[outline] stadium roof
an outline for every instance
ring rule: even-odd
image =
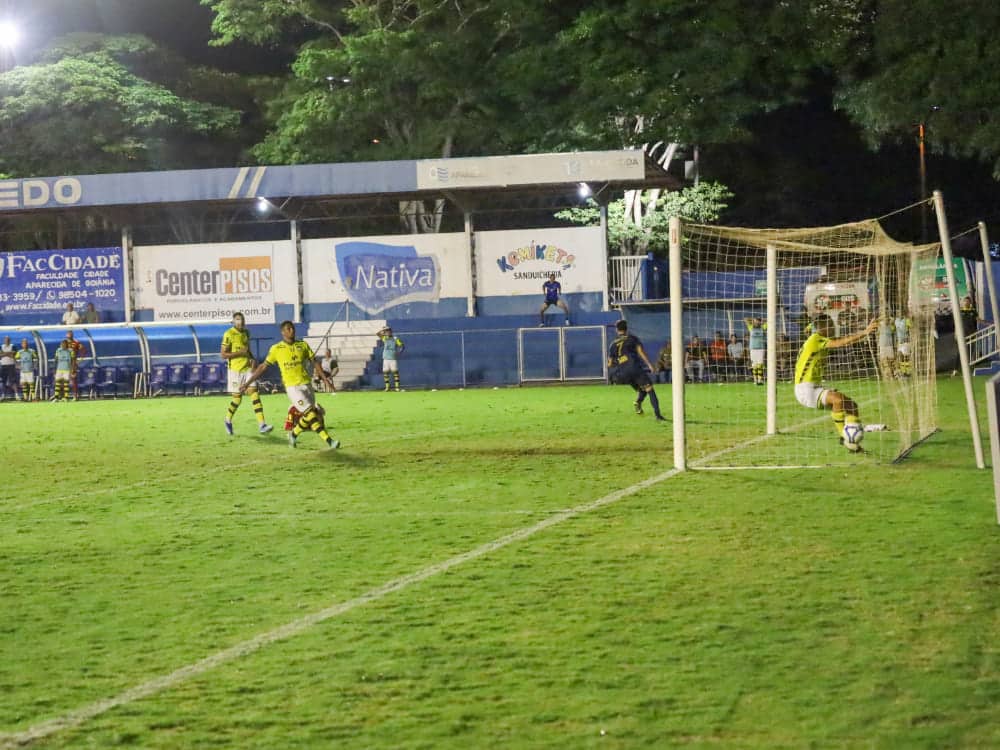
[[[597,192],[601,188],[679,187],[683,183],[639,150],[621,150],[502,156],[286,166],[264,166],[195,170],[26,178],[0,181],[0,215],[92,208],[207,203],[243,203],[260,198],[271,200],[315,200],[376,197],[421,198],[447,197],[462,203],[461,196],[496,192],[546,193],[585,181]]]

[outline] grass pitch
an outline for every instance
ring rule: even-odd
[[[602,386],[406,393],[350,393],[321,397],[343,449],[331,453],[310,433],[291,451],[280,433],[285,397],[265,397],[265,411],[278,430],[258,437],[249,404],[244,402],[231,440],[222,429],[226,397],[58,404],[0,404],[0,428],[5,437],[0,546],[0,746],[182,748],[715,747],[983,747],[1000,745],[1000,661],[997,648],[1000,544],[989,473],[974,468],[960,381],[940,382],[941,431],[898,467],[870,464],[815,470],[671,473],[670,426],[631,413],[631,390]]]

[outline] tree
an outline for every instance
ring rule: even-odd
[[[199,68],[188,68],[181,59],[142,36],[107,37],[94,34],[73,34],[52,42],[34,64],[16,67],[0,76],[0,171],[16,176],[136,171],[230,164],[241,148],[239,100],[252,95],[237,77]]]
[[[961,3],[940,3],[929,0],[892,0],[874,5],[865,19],[862,47],[864,54],[854,58],[854,64],[839,66],[835,105],[847,113],[864,131],[875,148],[886,142],[913,141],[917,124],[926,123],[929,148],[952,156],[974,157],[992,165],[994,176],[1000,178],[1000,79],[993,56],[1000,22],[1000,7],[996,3],[977,0]]]
[[[676,216],[695,223],[710,223],[718,220],[732,194],[725,186],[715,182],[702,182],[697,185],[654,197],[654,191],[645,191],[639,199],[647,206],[655,200],[655,208],[644,211],[641,225],[636,223],[623,198],[608,204],[607,210],[608,244],[623,255],[644,255],[650,251],[665,254],[669,247],[669,219]],[[592,225],[599,221],[600,207],[591,198],[584,207],[567,209],[557,213],[557,217],[577,224]]]

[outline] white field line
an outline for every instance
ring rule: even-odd
[[[672,469],[585,504],[559,512],[533,525],[515,531],[461,554],[390,581],[349,600],[328,607],[206,657],[198,661],[124,691],[115,696],[84,706],[57,717],[39,723],[21,732],[0,734],[0,750],[13,750],[62,731],[74,728],[111,710],[154,695],[229,662],[252,654],[271,644],[294,637],[326,621],[459,566],[494,552],[577,516],[602,508],[673,477],[681,472]]]
[[[202,479],[214,476],[224,469],[228,464],[206,468],[199,472],[179,472],[137,481],[126,485],[108,484],[80,489],[70,494],[59,496],[49,496],[25,503],[4,508],[8,512],[28,509],[47,504],[76,501],[82,498],[111,494],[115,495],[133,490],[152,487],[182,479]],[[460,429],[458,425],[443,428],[399,435],[387,436],[383,439],[362,440],[350,445],[355,446],[364,447],[386,442],[393,442],[442,434]],[[287,450],[279,454],[261,454],[258,458],[248,458],[244,465],[248,467],[260,467],[277,460],[284,464],[290,456]]]

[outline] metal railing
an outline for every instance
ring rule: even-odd
[[[972,334],[966,336],[965,341],[968,353],[969,364],[972,366],[995,357],[997,353],[996,323],[991,323],[984,326]]]

